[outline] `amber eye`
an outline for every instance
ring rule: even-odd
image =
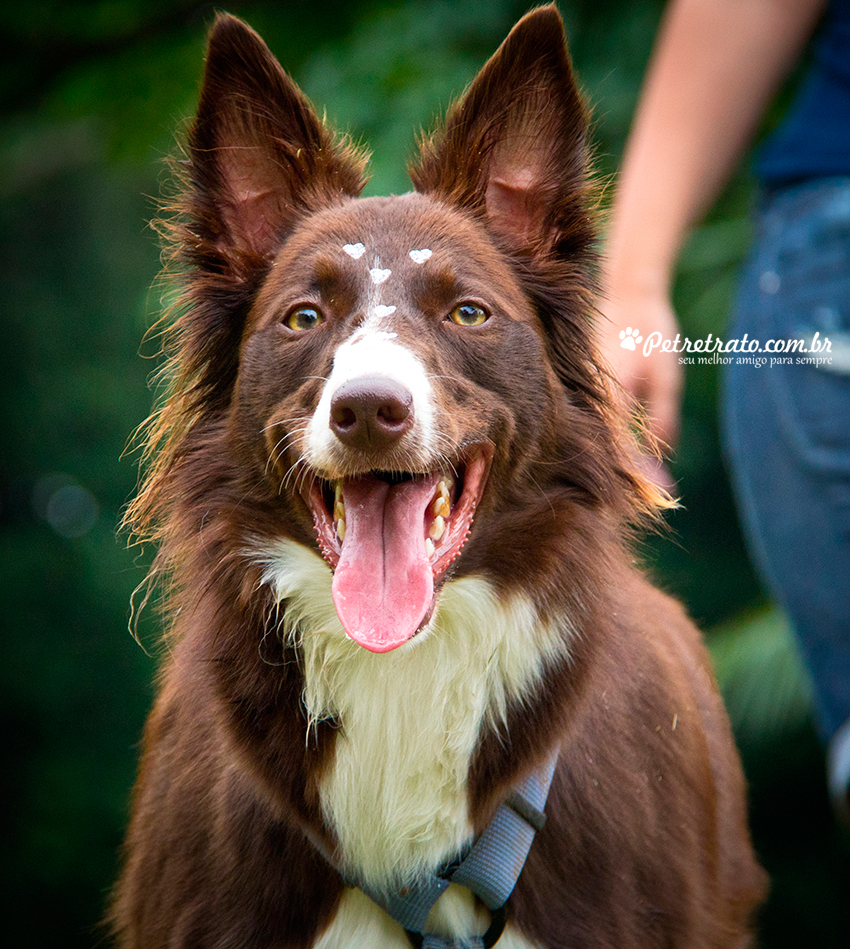
[[[312,307],[304,306],[306,307],[300,307],[291,312],[284,320],[285,325],[290,329],[296,332],[301,332],[313,329],[324,322],[324,317],[318,310]]]
[[[470,303],[465,303],[457,306],[451,311],[448,318],[456,324],[465,327],[474,327],[483,324],[489,317],[488,312],[480,306]]]

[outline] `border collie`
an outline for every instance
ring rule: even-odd
[[[628,414],[596,355],[593,339],[594,228],[585,113],[572,76],[559,14],[549,5],[522,19],[411,163],[411,193],[360,199],[366,156],[330,131],[253,30],[233,16],[220,15],[212,28],[199,106],[178,171],[182,188],[167,228],[183,290],[166,342],[168,394],[147,430],[147,474],[127,519],[138,535],[159,545],[151,579],[165,581],[170,625],[156,705],[148,721],[123,869],[110,919],[123,949],[316,949],[499,945],[500,949],[746,947],[765,882],[749,842],[741,768],[700,637],[678,604],[649,585],[630,553],[630,530],[665,503],[639,472]],[[508,810],[525,829],[489,849],[500,898],[457,870]],[[409,894],[435,884],[441,895],[413,927]]]

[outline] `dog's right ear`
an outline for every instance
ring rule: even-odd
[[[334,144],[332,132],[320,121],[308,100],[283,70],[260,37],[242,21],[228,14],[219,14],[211,31],[198,113],[189,135],[190,226],[209,251],[211,243],[220,257],[212,266],[241,273],[272,256],[299,212],[335,203],[362,190],[365,160],[352,149]]]

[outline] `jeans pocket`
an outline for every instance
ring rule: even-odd
[[[782,426],[789,440],[808,463],[817,468],[850,472],[850,199],[850,184],[838,190],[842,200],[833,200],[836,189],[824,188],[823,201],[810,201],[804,216],[789,215],[782,228],[771,280],[766,282],[771,298],[768,308],[772,315],[769,322],[773,338],[785,340],[791,345],[767,370],[767,384],[772,386]]]

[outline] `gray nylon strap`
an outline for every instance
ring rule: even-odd
[[[515,887],[537,831],[545,819],[544,810],[557,760],[555,754],[541,769],[528,776],[516,786],[508,800],[499,807],[493,819],[454,872],[444,878],[433,874],[389,895],[374,892],[358,883],[352,882],[407,930],[422,935],[422,949],[486,949],[481,936],[457,940],[448,940],[430,933],[423,933],[429,912],[451,882],[467,887],[492,911],[504,905]]]
[[[516,885],[534,839],[536,831],[534,826],[507,804],[503,804],[453,876],[451,881],[465,886],[478,896],[491,911],[505,904]],[[543,769],[530,775],[515,788],[513,794],[538,813],[543,813],[557,760],[553,757]]]
[[[422,932],[430,910],[450,884],[448,880],[432,875],[388,896],[383,897],[361,887],[366,894],[406,929],[416,932]]]

